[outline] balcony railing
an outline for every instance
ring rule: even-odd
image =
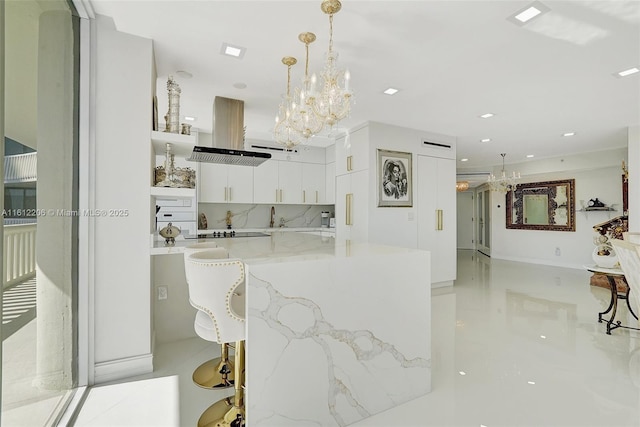
[[[9,286],[22,281],[30,277],[35,276],[36,264],[36,224],[22,224],[18,225],[4,225],[4,246],[3,270],[4,274],[3,279],[3,289]]]
[[[10,183],[33,182],[37,180],[37,152],[32,152],[30,153],[4,156],[4,183]]]

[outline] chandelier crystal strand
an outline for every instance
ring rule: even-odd
[[[305,44],[306,55],[304,76],[301,88],[296,88],[294,96],[293,109],[291,115],[291,123],[294,129],[301,134],[303,138],[307,139],[319,133],[324,128],[324,122],[321,117],[317,116],[314,112],[309,102],[309,95],[311,91],[311,81],[308,74],[309,60],[309,44],[316,40],[315,34],[308,32],[299,34],[298,39]]]
[[[277,143],[283,145],[289,150],[302,142],[301,134],[294,129],[291,122],[291,112],[295,107],[290,92],[290,81],[291,67],[297,63],[296,57],[284,57],[281,62],[287,66],[287,87],[286,94],[279,107],[279,111],[276,119],[276,123],[274,129],[274,138]]]
[[[497,191],[506,193],[508,191],[513,191],[516,189],[518,180],[520,179],[520,173],[513,171],[509,176],[505,171],[505,161],[506,153],[501,153],[502,159],[502,169],[500,177],[496,177],[495,174],[491,173],[488,178],[487,182],[491,191]]]
[[[341,4],[339,0],[323,0],[321,7],[323,12],[329,15],[330,32],[329,49],[326,55],[326,62],[321,75],[322,80],[321,91],[316,91],[317,78],[315,74],[311,77],[311,92],[308,101],[314,112],[327,126],[332,127],[339,121],[349,115],[351,106],[352,92],[349,88],[350,72],[337,69],[337,62],[338,54],[333,51],[333,17],[341,8]]]

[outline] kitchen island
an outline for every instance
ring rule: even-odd
[[[245,260],[247,277],[247,300],[246,409],[248,426],[345,426],[423,395],[431,391],[430,252],[362,243],[336,242],[334,238],[304,233],[277,232],[265,237],[218,239],[217,244],[228,249],[230,256]]]

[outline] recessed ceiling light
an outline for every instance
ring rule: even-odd
[[[462,371],[459,371],[459,374],[462,376],[466,375],[466,372]]]
[[[542,339],[546,339],[546,336],[544,335],[540,335],[541,340]]]
[[[486,113],[479,116],[481,118],[489,118],[494,116],[494,114],[492,113]]]
[[[195,121],[196,119],[196,117],[190,116],[184,116],[184,120],[187,121]]]
[[[615,73],[616,76],[623,77],[634,74],[640,72],[640,69],[636,67],[634,67],[629,69],[628,69]]]
[[[518,25],[523,25],[528,22],[535,18],[539,17],[550,10],[547,6],[537,1],[535,1],[529,5],[524,8],[519,10],[515,13],[506,19]]]
[[[516,15],[515,16],[516,19],[524,23],[532,19],[541,13],[541,11],[533,6],[531,6]]]
[[[528,381],[527,383],[531,385],[535,385],[536,383],[533,381]]]
[[[468,158],[463,158],[459,160],[462,162],[467,162],[468,160]]]
[[[387,89],[382,93],[389,95],[393,95],[397,93],[398,91],[399,90],[391,87]]]
[[[575,132],[566,132],[568,133],[565,133],[561,136],[567,137],[576,135],[575,134]]]
[[[244,89],[248,86],[244,83],[242,82],[238,82],[233,84],[233,87],[239,89]]]
[[[528,158],[532,158],[535,156],[533,154],[529,154],[525,156]]]
[[[486,139],[481,139],[480,143],[481,142],[489,142],[492,140],[489,138],[484,138]]]
[[[246,48],[245,48],[238,46],[231,45],[227,43],[223,43],[222,46],[221,50],[221,54],[241,59],[244,55],[246,51]]]

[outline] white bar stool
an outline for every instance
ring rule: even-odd
[[[229,347],[228,343],[220,343],[220,357],[214,358],[207,361],[200,365],[193,373],[192,378],[195,384],[201,387],[209,389],[215,389],[232,387],[234,380],[234,373],[233,362],[229,355]],[[208,251],[208,256],[212,259],[217,259],[228,258],[228,253],[225,248],[218,247],[215,242],[201,242],[187,246],[184,251],[185,269],[186,274],[186,261],[188,257],[194,253],[199,252]],[[190,304],[196,308],[190,298]]]
[[[185,260],[185,271],[189,288],[189,295],[192,305],[198,309],[194,326],[197,334],[207,340],[223,343],[235,342],[236,363],[234,369],[234,384],[235,394],[213,404],[202,414],[198,422],[198,427],[225,425],[229,426],[244,425],[245,413],[244,400],[245,334],[244,297],[235,296],[236,289],[244,283],[245,279],[244,263],[239,259],[234,258],[224,259],[214,259],[215,249],[193,253]]]

